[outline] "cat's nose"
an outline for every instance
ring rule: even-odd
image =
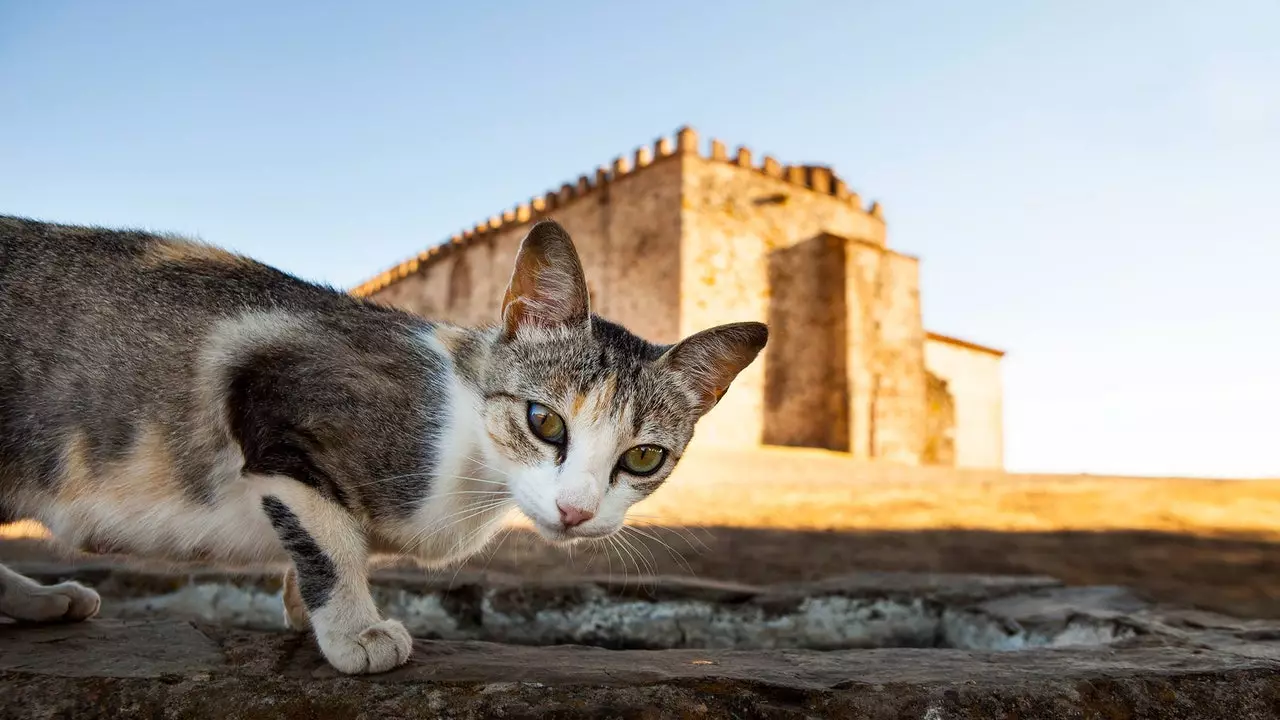
[[[593,512],[569,505],[565,505],[557,504],[563,525],[567,528],[575,527],[588,521],[594,517]]]

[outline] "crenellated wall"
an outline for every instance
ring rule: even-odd
[[[771,325],[771,340],[764,354],[741,374],[721,402],[698,426],[698,444],[731,448],[770,444],[825,448],[898,463],[939,462],[937,402],[939,387],[954,397],[954,455],[958,463],[988,463],[1001,442],[988,398],[999,396],[998,377],[939,350],[929,355],[942,365],[935,378],[926,374],[926,334],[921,325],[917,259],[887,249],[883,210],[877,202],[868,205],[825,165],[783,165],[767,154],[756,163],[750,150],[738,147],[732,155],[718,139],[702,145],[693,129],[683,128],[672,138],[663,138],[544,195],[510,209],[378,275],[352,292],[432,317],[467,324],[495,323],[519,242],[533,221],[552,216],[569,230],[581,254],[595,310],[655,342],[671,342],[716,324],[758,319]]]
[[[754,175],[775,181],[767,186],[790,196],[803,188],[810,198],[830,198],[840,202],[819,202],[818,207],[824,210],[807,222],[811,225],[831,225],[830,231],[853,237],[866,237],[884,245],[884,225],[881,205],[873,202],[864,212],[860,196],[850,191],[843,180],[823,166],[784,166],[771,156],[764,156],[759,165],[753,165],[751,151],[741,146],[730,160],[723,142],[712,139],[707,157],[700,156],[698,134],[687,126],[677,131],[675,143],[668,137],[658,138],[653,145],[637,148],[631,156],[619,156],[607,167],[600,166],[592,176],[585,175],[507,210],[456,234],[448,240],[394,266],[351,290],[357,296],[378,296],[396,283],[425,272],[462,250],[506,232],[523,233],[531,223],[545,217],[554,217],[563,224],[569,215],[581,211],[582,200],[605,203],[615,183],[650,173],[650,169],[667,165],[671,158],[693,159],[748,170]]]

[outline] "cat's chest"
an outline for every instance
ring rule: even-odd
[[[480,550],[503,525],[515,503],[503,486],[477,476],[475,480],[461,481],[455,477],[452,482],[442,483],[396,531],[380,538],[376,552],[413,556],[431,566],[443,565],[462,559]]]

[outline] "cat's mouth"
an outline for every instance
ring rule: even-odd
[[[532,524],[536,532],[546,541],[553,544],[567,544],[580,540],[590,540],[603,538],[617,531],[612,528],[601,528],[567,527],[557,524],[551,524],[533,519]]]

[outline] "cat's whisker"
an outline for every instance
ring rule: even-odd
[[[430,537],[436,533],[450,528],[470,518],[513,501],[508,493],[500,491],[454,491],[459,494],[474,493],[481,495],[491,495],[494,499],[467,504],[453,513],[442,518],[443,525],[425,527],[415,533],[401,545],[400,551],[402,554],[417,550]],[[469,511],[477,511],[465,517],[458,517]],[[446,493],[441,496],[446,496],[453,493]]]
[[[499,474],[506,477],[507,473],[498,468],[492,466],[486,463],[482,460],[471,455],[467,455],[466,459],[483,468]]]
[[[697,576],[697,572],[683,555],[674,550],[672,546],[658,536],[648,533],[633,526],[626,526],[628,530],[638,534],[660,544],[677,563],[682,566],[690,575]]]
[[[583,569],[584,573],[588,572],[591,568],[595,560],[599,556],[598,543],[594,540],[590,540],[586,543],[586,547],[591,551],[588,555],[587,565]]]
[[[639,526],[629,523],[623,526],[630,531],[641,535],[661,544],[674,554],[676,554],[674,550],[670,544],[660,538],[657,533],[661,531],[666,531],[673,532],[684,541],[691,551],[697,554],[702,553],[689,542],[689,538],[681,534],[678,528],[662,525],[654,525],[642,524]],[[648,530],[642,530],[641,527],[647,528]],[[702,548],[706,549],[705,544]]]
[[[429,539],[439,533],[469,519],[485,514],[511,502],[510,497],[499,500],[484,502],[468,506],[445,518],[452,521],[437,527],[427,527],[412,536],[401,549],[401,553],[409,553],[417,550]]]
[[[492,550],[488,553],[488,557],[481,571],[482,576],[486,572],[493,559],[502,545],[510,535],[514,526],[509,525],[502,530],[496,543],[492,546]],[[452,578],[449,585],[452,589],[453,580]],[[460,564],[459,569],[460,569],[465,562]],[[456,580],[457,573],[456,571],[454,578]]]
[[[631,558],[637,572],[637,588],[643,589],[645,586],[645,578],[649,576],[648,567],[639,551],[635,549],[633,545],[625,535],[618,534],[617,537],[621,546],[622,546]]]
[[[500,468],[492,466],[483,460],[472,455],[466,455],[465,459],[470,462],[479,467],[501,476],[506,477],[510,474]]]
[[[454,513],[442,519],[451,520],[448,524],[434,529],[437,531],[450,527],[456,524],[498,507],[510,504],[513,500],[509,497],[504,497],[500,499],[485,501],[465,506]]]
[[[646,554],[648,558],[647,565],[649,569],[648,575],[649,579],[648,584],[651,592],[655,590],[658,582],[658,577],[661,573],[661,569],[658,561],[652,550],[644,540],[634,537],[630,539],[632,544],[641,555],[642,559]]]
[[[404,542],[400,550],[401,554],[409,552],[411,548],[416,549],[424,541],[429,534],[449,528],[467,518],[458,518],[463,514],[473,510],[483,511],[497,505],[507,502],[507,499],[490,501],[469,505],[458,510],[442,519],[442,521],[450,521],[440,525],[423,527]]]
[[[500,480],[496,480],[489,478],[484,478],[461,475],[453,475],[452,478],[462,480],[484,483],[506,485],[507,481],[506,479]]]
[[[423,471],[368,480],[360,483],[352,483],[349,487],[356,488],[415,477],[425,477],[430,478],[433,474],[429,472]]]
[[[624,525],[623,529],[658,543],[665,548],[672,558],[692,575],[696,575],[693,569],[685,559],[674,551],[666,542],[655,536],[638,529],[633,526]],[[654,561],[656,565],[656,557]],[[648,550],[647,544],[645,547]],[[650,554],[652,558],[651,550]]]
[[[459,491],[452,491],[432,495],[431,497],[437,498],[457,496],[468,495],[497,496],[503,496],[510,497],[510,493],[504,490],[463,490]]]
[[[427,472],[416,472],[370,480],[360,483],[353,483],[349,487],[357,488],[404,479],[416,477],[424,477],[430,479],[437,479],[433,473]],[[505,486],[507,483],[506,479],[498,480],[461,475],[451,475],[450,479],[464,480],[473,482]]]
[[[626,557],[631,559],[634,564],[637,571],[637,581],[639,584],[639,578],[643,573],[639,564],[629,550],[622,541],[620,536],[616,535],[610,535],[609,538],[619,549],[619,559],[623,562],[624,574],[624,587],[629,583],[629,572],[627,568],[626,560],[623,555],[625,551]]]
[[[660,518],[655,519],[656,516],[640,515],[628,515],[628,520],[638,519],[646,527],[656,530],[664,530],[675,533],[680,536],[693,550],[693,545],[696,544],[701,547],[703,551],[710,552],[711,548],[694,534],[695,528],[681,525],[662,522]],[[696,528],[710,536],[711,532],[702,528]]]
[[[612,558],[616,549],[616,545],[613,541],[611,536],[606,536],[602,539],[608,546],[604,551],[607,559],[609,563],[608,568],[610,582],[613,582],[612,567]],[[624,573],[624,583],[625,585],[626,575],[625,563],[623,567]],[[619,557],[620,563],[622,559]]]
[[[501,540],[499,540],[499,545],[503,539],[504,540],[511,530],[511,526],[509,524],[501,530]],[[490,561],[492,558],[493,552],[497,552],[495,547],[494,549],[490,554]],[[507,508],[509,509],[505,512],[510,512],[511,508]],[[485,529],[482,528],[476,532],[478,532]]]
[[[602,553],[605,557],[607,562],[607,574],[611,582],[613,577],[612,562],[613,555],[611,551],[612,547],[612,543],[606,543],[602,542],[600,549]],[[608,548],[603,546],[607,544]]]
[[[646,574],[646,568],[642,566],[641,562],[643,559],[635,549],[624,534],[619,533],[615,536],[621,546],[631,559],[635,566],[637,571],[638,579]]]
[[[481,524],[476,528],[469,532],[463,537],[457,540],[451,550],[451,554],[456,553],[464,549],[482,533],[489,529],[485,524]]]
[[[649,554],[650,562],[645,562],[646,570],[645,575],[649,576],[651,587],[658,573],[656,559],[648,548],[642,544],[637,547],[636,542],[633,538],[629,538],[624,534],[619,534],[620,540],[626,545],[635,550],[637,556],[640,561],[644,561],[644,556],[640,551],[642,550]]]

